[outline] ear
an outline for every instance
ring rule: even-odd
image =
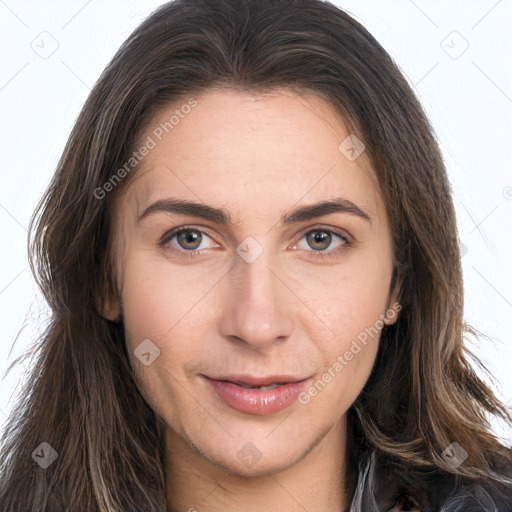
[[[121,305],[116,291],[112,289],[112,285],[106,284],[105,283],[99,287],[99,295],[97,296],[96,305],[97,310],[100,316],[111,322],[120,322],[121,318]]]
[[[115,323],[120,322],[121,316],[121,310],[119,302],[108,299],[106,299],[102,301],[102,303],[97,305],[98,312],[103,318],[111,322]]]
[[[399,267],[395,266],[392,276],[391,280],[386,312],[385,313],[384,322],[386,325],[390,325],[394,324],[397,320],[399,315],[399,311],[403,308],[399,301],[400,295],[400,291],[402,283],[402,276]]]

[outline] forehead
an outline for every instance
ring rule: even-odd
[[[219,205],[231,205],[239,217],[243,211],[250,209],[253,215],[267,215],[271,204],[279,212],[300,202],[306,203],[331,197],[344,197],[357,203],[375,216],[383,213],[376,177],[365,151],[355,160],[345,150],[353,135],[348,131],[341,117],[330,104],[318,96],[301,94],[287,89],[264,93],[219,89],[194,96],[195,106],[191,109],[181,107],[190,103],[187,98],[161,109],[149,125],[141,140],[146,142],[150,137],[155,145],[140,163],[124,197],[123,203],[131,206],[139,214],[147,204],[170,196]]]

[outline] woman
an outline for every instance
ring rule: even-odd
[[[511,449],[500,444],[489,427],[488,414],[512,421],[511,414],[472,370],[464,344],[463,289],[456,223],[446,172],[432,130],[414,94],[387,53],[364,28],[340,9],[318,0],[179,0],[162,6],[130,36],[99,79],[78,118],[52,182],[33,220],[32,269],[53,311],[32,376],[5,431],[1,458],[0,509],[4,511],[232,511],[453,511],[512,510]]]

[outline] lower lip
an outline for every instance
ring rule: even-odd
[[[307,384],[307,379],[299,382],[284,384],[268,390],[263,390],[256,388],[247,389],[231,382],[215,380],[206,378],[209,385],[224,402],[233,409],[249,414],[266,415],[274,413],[284,409],[296,401],[298,396]]]

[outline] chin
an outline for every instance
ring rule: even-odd
[[[258,477],[281,472],[290,468],[306,457],[325,436],[330,429],[328,428],[323,431],[315,432],[311,431],[309,436],[297,436],[297,429],[293,429],[295,433],[283,432],[279,436],[276,431],[269,435],[269,429],[253,428],[255,429],[245,428],[242,433],[234,433],[233,437],[227,434],[218,439],[214,436],[204,436],[208,429],[184,439],[189,448],[204,460],[228,472],[241,477]]]
[[[262,451],[248,444],[247,452],[249,453],[254,450],[251,461],[251,455],[240,456],[231,452],[222,454],[212,453],[213,454],[202,453],[204,458],[214,465],[230,473],[240,477],[253,478],[275,474],[286,470],[294,465],[299,461],[307,454],[308,450],[298,453],[296,448],[292,453],[283,453],[279,450],[275,450],[265,456]]]

